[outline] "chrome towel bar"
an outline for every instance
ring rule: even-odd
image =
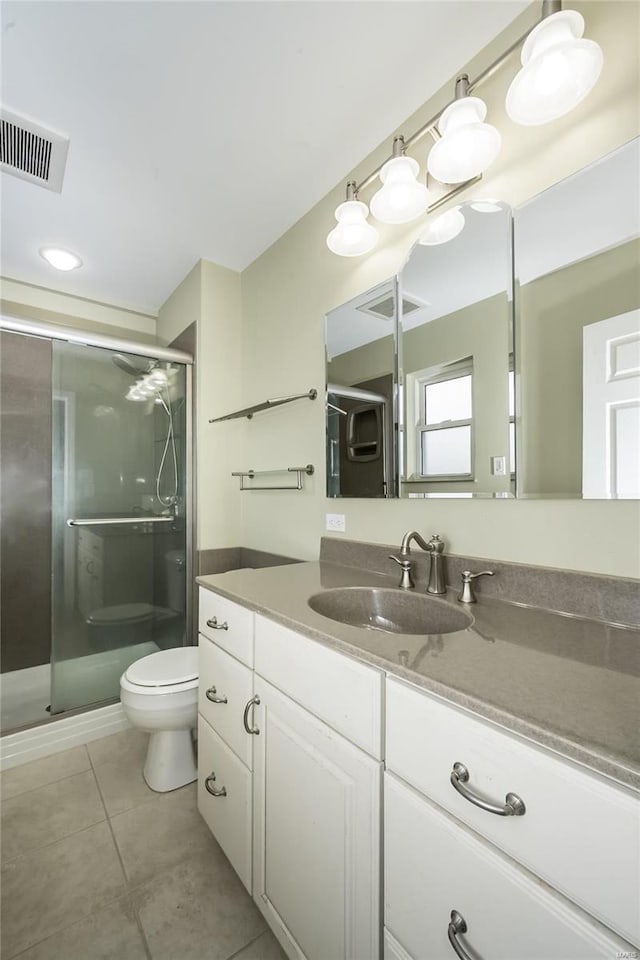
[[[311,463],[305,466],[299,467],[291,467],[279,469],[255,471],[255,470],[232,472],[231,476],[240,477],[240,490],[300,490],[303,486],[303,475],[312,476],[314,473],[314,467]],[[295,473],[297,476],[297,483],[285,485],[268,485],[254,486],[245,482],[247,480],[251,481],[257,477],[285,473]]]
[[[313,388],[302,394],[270,399],[221,417],[209,419],[209,423],[213,423],[228,420],[245,417],[251,419],[256,412],[269,409],[292,402],[297,400],[306,398],[311,400],[315,400],[317,396],[317,390]]]

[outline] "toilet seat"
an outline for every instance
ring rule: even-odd
[[[121,688],[143,695],[164,694],[194,689],[198,686],[198,648],[192,646],[167,649],[144,657],[130,665],[121,678]]]

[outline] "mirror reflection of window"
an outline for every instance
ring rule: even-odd
[[[473,431],[472,402],[472,362],[468,361],[447,370],[418,377],[418,385],[420,401],[418,429],[419,473],[422,477],[444,479],[472,479],[472,453]]]

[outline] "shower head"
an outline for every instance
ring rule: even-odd
[[[149,363],[147,360],[143,365],[139,366],[134,363],[126,356],[117,352],[111,358],[114,364],[120,369],[129,375],[135,378],[138,378],[149,372]]]

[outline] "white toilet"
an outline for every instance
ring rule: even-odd
[[[150,788],[158,792],[171,791],[194,781],[197,775],[191,732],[197,723],[198,673],[198,647],[186,646],[157,652],[135,661],[120,678],[122,707],[132,726],[151,733],[143,774]]]

